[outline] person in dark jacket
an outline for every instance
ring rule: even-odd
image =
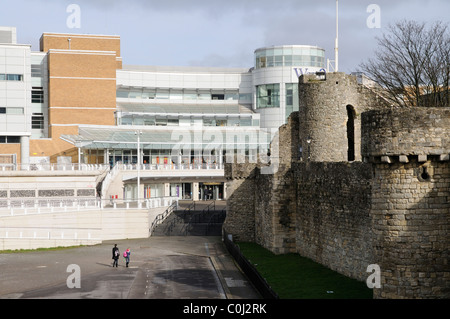
[[[119,247],[118,249],[117,244],[115,244],[112,250],[113,267],[118,267],[118,261],[120,254]]]

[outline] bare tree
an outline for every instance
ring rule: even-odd
[[[375,57],[360,65],[361,71],[369,78],[377,83],[383,92],[384,97],[393,105],[402,107],[421,106],[438,107],[449,106],[450,47],[449,26],[441,22],[434,23],[430,28],[426,24],[413,21],[402,21],[388,27],[388,33],[383,34],[382,38],[377,38],[379,48],[375,53]]]

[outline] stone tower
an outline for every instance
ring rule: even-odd
[[[372,182],[371,211],[373,239],[373,259],[381,268],[381,289],[374,289],[374,298],[450,298],[450,242],[449,238],[450,222],[450,164],[449,160],[450,148],[450,108],[418,108],[382,110],[364,113],[362,117],[362,127],[363,155],[366,162],[372,163],[374,174]]]
[[[317,79],[315,75],[305,75],[299,78],[299,142],[303,150],[303,161],[326,162],[361,161],[360,151],[361,130],[361,113],[368,110],[383,107],[383,100],[367,88],[358,84],[356,76],[348,75],[341,73],[328,73],[325,79]]]

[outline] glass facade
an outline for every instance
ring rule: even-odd
[[[131,126],[135,125],[142,126],[211,126],[226,126],[230,127],[235,126],[241,126],[245,127],[252,126],[259,126],[259,120],[248,117],[240,117],[238,116],[234,117],[225,115],[221,115],[205,118],[185,117],[175,118],[159,117],[152,114],[137,113],[135,114],[126,114],[116,118],[117,125],[124,126]]]
[[[279,108],[280,106],[280,84],[265,84],[267,85],[263,85],[257,86],[257,108]]]
[[[255,51],[255,59],[256,57],[255,65],[256,69],[272,67],[297,66],[325,68],[325,50],[316,47],[296,46],[284,46],[282,47],[277,47],[260,49]]]
[[[117,89],[116,98],[138,99],[147,100],[186,100],[193,101],[216,100],[237,101],[241,99],[247,100],[249,96],[240,95],[238,90],[200,90],[178,89],[162,89],[140,88],[128,88],[125,87]]]
[[[23,79],[23,75],[21,74],[0,74],[0,81],[22,81]]]
[[[299,101],[298,84],[294,83],[287,83],[285,84],[286,90],[286,120],[287,120],[291,113],[299,110]]]

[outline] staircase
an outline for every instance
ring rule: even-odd
[[[224,207],[217,208],[214,201],[202,209],[198,209],[198,203],[197,205],[197,210],[195,202],[183,209],[175,210],[167,216],[163,222],[155,227],[152,233],[152,236],[222,236],[222,226],[226,216],[226,211]]]

